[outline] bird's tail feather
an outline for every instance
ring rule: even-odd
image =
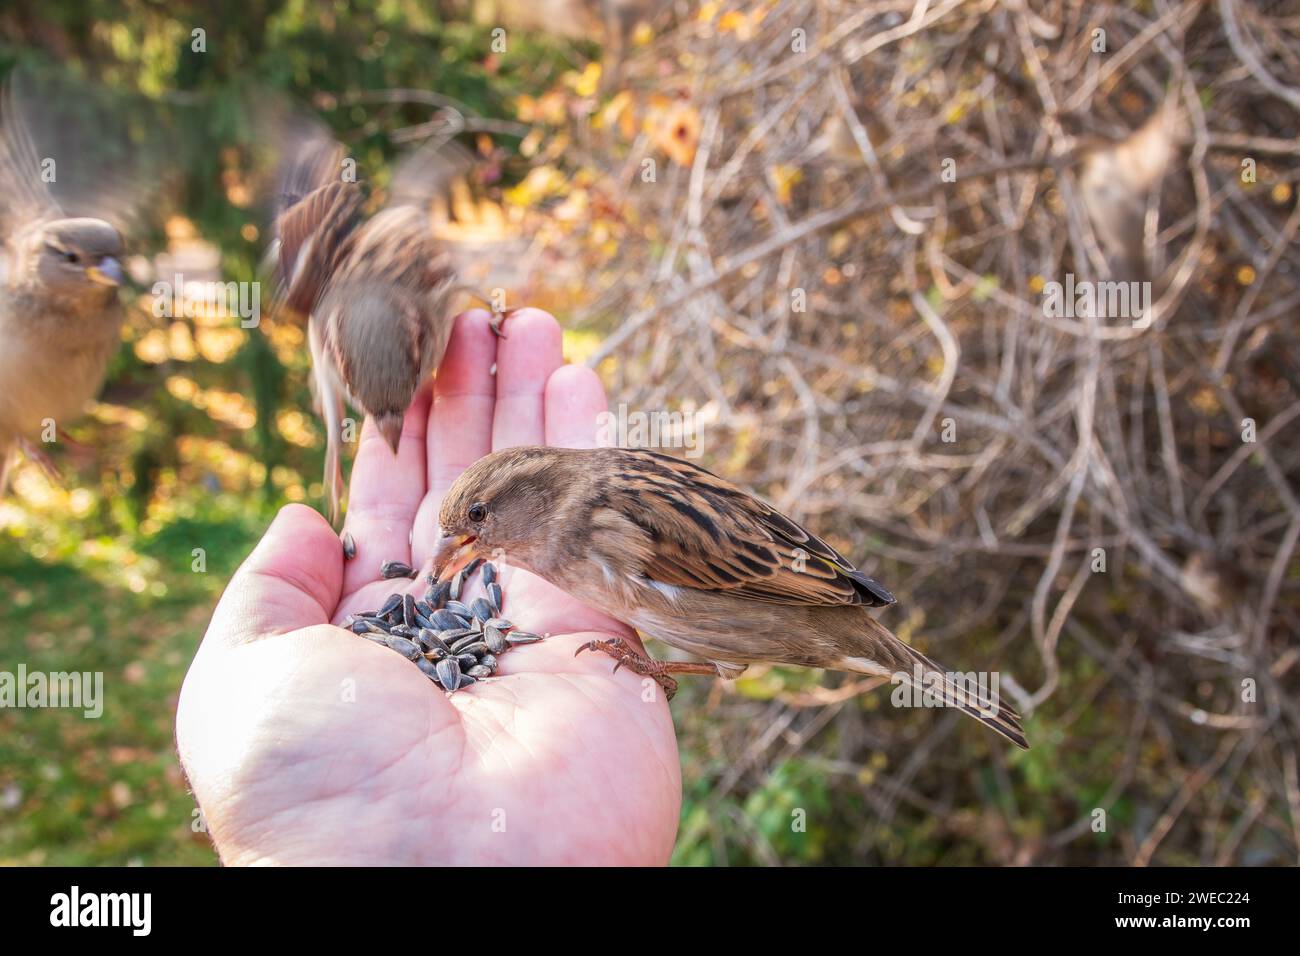
[[[883,673],[923,693],[927,702],[955,707],[1001,735],[1022,749],[1029,749],[1019,714],[998,695],[995,682],[991,691],[986,680],[971,679],[971,675],[954,674],[899,639],[873,620],[877,627],[876,637],[889,653],[876,656],[890,658],[885,661],[871,661],[875,673]],[[856,668],[868,672],[868,667]]]

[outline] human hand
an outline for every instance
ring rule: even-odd
[[[357,544],[357,558],[345,563],[339,537],[316,511],[296,504],[282,510],[224,592],[183,686],[177,714],[178,750],[214,844],[227,864],[662,864],[671,853],[681,806],[680,768],[671,718],[663,696],[627,669],[614,674],[607,656],[574,652],[589,640],[620,636],[636,642],[635,632],[523,570],[501,566],[505,613],[518,627],[550,637],[502,655],[498,676],[448,697],[404,657],[336,626],[350,613],[377,608],[392,591],[423,592],[425,581],[379,580],[380,562],[397,558],[418,567],[433,550],[440,497],[465,467],[494,449],[525,444],[592,446],[605,397],[597,376],[586,368],[562,365],[561,331],[552,316],[527,308],[512,314],[499,341],[481,310],[461,315],[435,382],[422,388],[407,413],[397,460],[369,419],[364,425],[352,475],[346,526]]]

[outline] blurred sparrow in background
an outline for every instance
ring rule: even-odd
[[[605,651],[624,665],[659,682],[671,697],[676,688],[672,672],[737,677],[749,663],[768,662],[834,669],[894,678],[956,706],[1021,747],[1028,748],[1017,712],[971,682],[958,682],[940,666],[897,638],[870,616],[867,609],[896,603],[891,592],[853,567],[831,547],[761,501],[693,464],[656,453],[613,448],[577,449],[522,447],[495,452],[472,465],[457,479],[441,503],[434,571],[441,576],[454,572],[476,555],[503,550],[510,563],[535,573],[580,600],[636,627],[644,634],[715,663],[661,662],[642,656],[621,640],[594,641],[582,648]]]
[[[0,493],[4,490],[15,449],[21,448],[50,471],[53,467],[37,443],[50,440],[99,392],[109,360],[118,347],[123,311],[117,293],[124,276],[121,261],[124,240],[117,228],[101,218],[68,218],[50,188],[64,166],[64,154],[45,155],[38,153],[11,84],[5,88],[0,128],[0,298]]]
[[[313,384],[327,433],[325,480],[329,495],[331,521],[337,521],[342,483],[340,456],[343,401],[371,416],[395,455],[399,446],[403,416],[415,392],[441,362],[452,328],[451,302],[458,290],[450,250],[432,234],[429,203],[452,176],[468,168],[467,154],[452,143],[433,141],[417,149],[398,165],[385,207],[366,220],[362,215],[365,193],[347,172],[356,168],[339,144],[315,129],[287,148],[290,154],[281,177],[273,254],[279,275],[281,304],[293,314],[306,317],[313,368]]]

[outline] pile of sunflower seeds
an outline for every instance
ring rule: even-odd
[[[392,593],[378,610],[350,615],[343,625],[360,636],[398,652],[410,660],[439,687],[451,693],[495,674],[499,657],[512,647],[542,641],[542,636],[518,629],[501,615],[504,597],[494,565],[478,558],[447,582],[439,582],[426,575],[427,589],[420,600],[410,594]],[[486,595],[466,604],[460,600],[467,581],[480,567]],[[401,561],[385,561],[380,569],[384,579],[416,577],[417,572]]]

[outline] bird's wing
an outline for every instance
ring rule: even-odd
[[[319,186],[287,205],[277,218],[278,260],[281,301],[298,315],[308,315],[318,300],[341,258],[345,255],[347,242],[357,227],[364,198],[361,188],[356,183],[333,181]]]
[[[180,165],[173,147],[178,137],[195,122],[195,111],[182,103],[154,99],[88,83],[59,67],[16,68],[6,80],[0,110],[0,229],[7,236],[31,223],[68,216],[103,218],[126,236],[140,234],[149,224],[156,224],[162,198],[174,183]]]
[[[6,84],[0,96],[0,233],[8,237],[26,225],[34,222],[61,217],[62,213],[49,188],[42,164],[11,81]]]
[[[647,578],[672,586],[725,591],[755,600],[782,604],[883,606],[896,600],[886,588],[859,571],[830,546],[764,502],[691,463],[653,452],[623,451],[617,472],[600,490],[607,503],[642,530],[648,538],[643,570]]]

